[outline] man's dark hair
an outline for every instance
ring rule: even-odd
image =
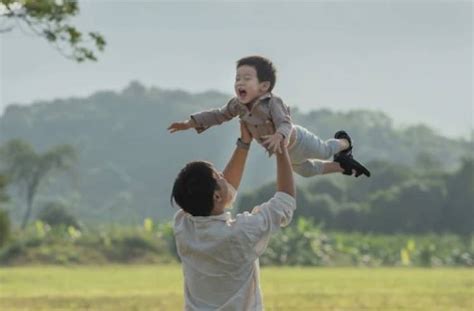
[[[237,68],[245,65],[250,66],[255,68],[259,82],[266,82],[266,81],[270,82],[269,92],[273,91],[276,81],[276,70],[272,62],[268,59],[261,56],[251,56],[245,57],[237,61]]]
[[[175,180],[172,191],[171,198],[171,202],[173,205],[173,200],[185,211],[194,216],[209,216],[214,206],[213,201],[213,195],[215,190],[218,189],[218,185],[213,173],[214,171],[211,163],[203,161],[194,161],[189,163],[180,171]]]

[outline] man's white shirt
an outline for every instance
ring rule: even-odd
[[[276,232],[291,221],[296,205],[295,198],[283,192],[277,192],[270,200],[254,208],[251,213],[246,212],[232,217],[229,211],[220,215],[204,217],[191,215],[181,210],[176,213],[174,219],[174,228],[177,250],[182,262],[184,277],[185,310],[263,310],[259,279],[259,266],[258,257],[263,253],[267,246],[272,233]]]

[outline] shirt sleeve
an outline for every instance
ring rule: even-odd
[[[195,121],[197,125],[195,129],[199,134],[212,126],[217,125],[230,120],[239,115],[237,107],[238,103],[234,97],[227,104],[222,107],[217,109],[213,109],[196,113],[190,116]]]
[[[173,218],[173,231],[176,248],[179,257],[181,257],[181,253],[182,243],[181,244],[183,228],[184,224],[184,220],[186,216],[186,213],[180,208],[175,214]]]
[[[247,252],[250,260],[254,260],[264,252],[272,234],[277,232],[280,228],[288,225],[292,219],[293,213],[296,207],[296,200],[291,196],[283,192],[276,192],[276,194],[268,201],[254,208],[251,213],[246,212],[236,216],[236,222],[240,229],[240,241],[243,251]]]
[[[283,102],[280,98],[273,96],[270,101],[270,113],[277,132],[283,135],[285,139],[289,139],[292,128],[293,127],[289,109]]]

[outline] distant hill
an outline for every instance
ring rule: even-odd
[[[140,222],[145,216],[168,220],[174,212],[169,203],[171,186],[178,171],[188,161],[199,159],[212,161],[219,168],[223,168],[233,149],[238,133],[238,120],[211,129],[199,135],[192,131],[169,134],[166,129],[170,122],[187,118],[192,112],[224,105],[231,95],[211,91],[197,94],[192,94],[179,90],[165,90],[158,88],[146,88],[137,82],[133,82],[121,92],[102,91],[85,98],[60,99],[47,102],[36,102],[29,106],[10,105],[0,119],[0,145],[12,138],[21,138],[30,142],[40,151],[57,144],[66,143],[74,145],[79,151],[80,162],[77,171],[77,180],[67,184],[52,180],[38,197],[37,205],[49,200],[60,199],[67,201],[82,220],[86,222]],[[356,157],[366,163],[375,160],[414,165],[426,157],[447,169],[456,167],[461,157],[472,152],[472,144],[467,140],[456,140],[445,137],[422,124],[394,129],[392,119],[382,112],[362,110],[342,112],[333,112],[329,110],[317,110],[303,114],[293,107],[292,112],[295,123],[302,125],[323,138],[331,138],[338,129],[345,129],[354,137]],[[274,159],[267,157],[261,147],[254,143],[243,182],[242,191],[253,189],[274,178]],[[12,208],[11,213],[15,218],[20,213],[20,208]]]

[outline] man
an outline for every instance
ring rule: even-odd
[[[225,209],[233,204],[240,183],[252,138],[246,126],[240,123],[241,134],[230,160],[221,174],[211,163],[200,161],[188,163],[179,173],[174,184],[171,198],[181,207],[174,217],[174,230],[178,253],[182,261],[184,277],[185,303],[185,310],[263,310],[263,304],[260,290],[258,258],[266,249],[271,235],[290,222],[296,206],[295,189],[290,160],[286,146],[281,143],[282,153],[276,153],[277,171],[277,191],[270,200],[254,208],[251,213],[238,214],[234,219]]]

